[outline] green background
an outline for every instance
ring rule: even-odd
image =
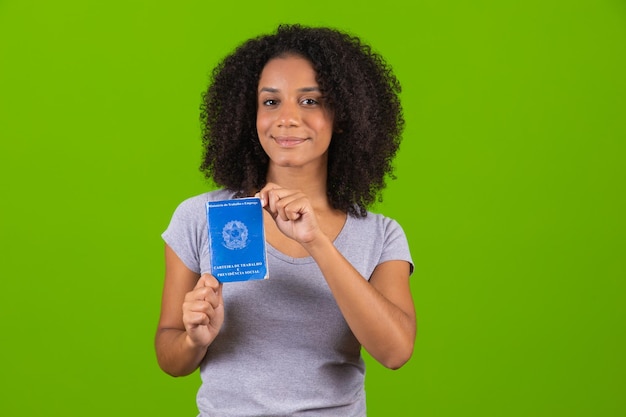
[[[402,96],[407,124],[396,173],[377,209],[399,220],[408,235],[417,270],[411,280],[420,324],[414,358],[398,372],[384,369],[368,357],[367,390],[370,416],[626,416],[626,197],[626,2],[614,0],[511,1],[485,0],[350,2],[148,1],[0,0],[0,225],[1,229],[0,302],[2,340],[0,416],[194,416],[198,377],[170,378],[157,367],[152,341],[158,315],[163,272],[163,245],[160,236],[179,201],[209,189],[200,173],[199,102],[211,68],[245,38],[272,30],[280,22],[329,25],[358,34],[386,57],[403,84]]]

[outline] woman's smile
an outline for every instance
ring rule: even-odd
[[[286,136],[271,136],[274,140],[279,146],[287,148],[294,147],[300,144],[305,142],[307,139],[303,138]]]

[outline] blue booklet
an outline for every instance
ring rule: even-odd
[[[210,254],[211,258],[211,272],[219,282],[227,282],[257,280],[268,278],[266,246],[263,219],[263,210],[259,198],[253,197],[228,200],[206,202],[207,222]]]

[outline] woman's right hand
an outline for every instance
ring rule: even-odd
[[[207,273],[202,275],[199,279],[193,290],[186,294],[183,304],[183,323],[187,333],[187,340],[195,347],[208,347],[218,334],[224,321],[224,307],[222,293],[222,284],[213,276]]]

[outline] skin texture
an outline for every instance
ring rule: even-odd
[[[337,129],[336,112],[324,95],[312,62],[299,54],[287,53],[270,59],[262,69],[256,87],[256,105],[255,118],[258,142],[268,161],[264,186],[248,194],[261,197],[267,241],[277,249],[292,257],[311,256],[318,265],[346,321],[361,344],[380,363],[392,369],[400,368],[412,355],[416,333],[415,311],[409,285],[410,265],[404,261],[388,261],[377,266],[369,280],[364,279],[333,245],[333,241],[344,225],[349,211],[337,208],[329,198],[328,182],[329,164]],[[219,333],[224,320],[224,303],[221,284],[210,274],[200,276],[187,268],[172,250],[165,246],[166,270],[161,315],[155,340],[158,361],[163,370],[174,376],[186,375],[197,369],[211,343]]]

